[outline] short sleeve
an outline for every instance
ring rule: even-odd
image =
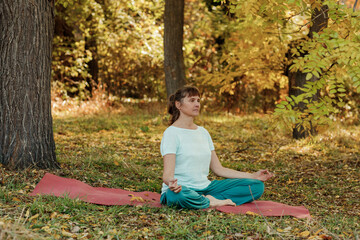
[[[204,128],[204,129],[206,133],[209,145],[211,151],[215,150],[215,148],[211,137],[208,131]]]
[[[164,132],[160,147],[161,155],[164,156],[167,154],[176,154],[178,147],[178,139],[177,135],[172,132],[171,129],[168,129]]]

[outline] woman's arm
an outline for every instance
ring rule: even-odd
[[[226,168],[222,166],[217,156],[215,151],[213,150],[211,153],[211,159],[210,168],[214,173],[215,175],[226,178],[246,178],[257,179],[262,181],[266,181],[267,180],[273,176],[274,175],[266,170],[259,170],[258,172],[254,173],[250,173],[237,171],[232,169]]]
[[[182,187],[181,186],[177,184],[177,179],[174,179],[175,166],[176,156],[175,154],[166,154],[163,158],[164,163],[163,178],[163,182],[167,185],[168,185],[170,190],[176,193],[180,192],[182,189]]]

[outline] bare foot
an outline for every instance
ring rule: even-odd
[[[210,206],[208,207],[212,207],[227,206],[236,206],[236,205],[233,201],[229,199],[221,200],[217,199],[210,195],[206,195],[208,196],[204,196],[207,197],[210,201]]]

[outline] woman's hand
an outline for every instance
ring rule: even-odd
[[[254,173],[253,172],[254,179],[257,179],[262,181],[266,181],[275,175],[273,174],[267,170],[260,170],[258,171]]]
[[[169,185],[168,185],[170,190],[176,193],[178,193],[182,190],[182,186],[177,184],[177,179],[173,179],[169,181]]]

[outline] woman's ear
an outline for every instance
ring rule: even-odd
[[[175,101],[175,104],[176,108],[180,110],[181,104],[179,101]]]

